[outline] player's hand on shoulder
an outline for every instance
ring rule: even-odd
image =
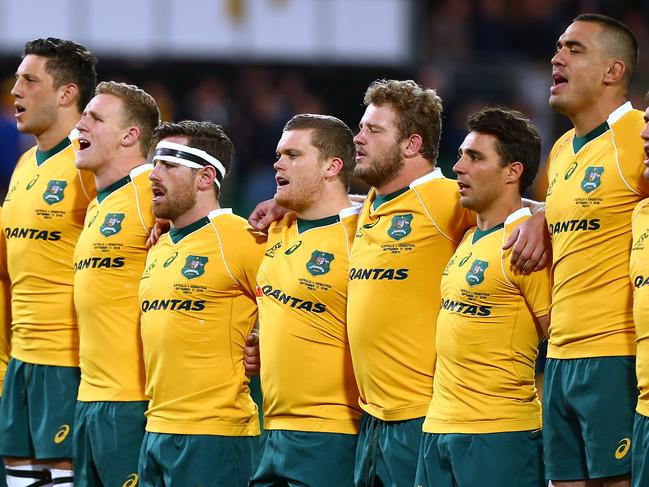
[[[257,331],[253,331],[246,336],[246,345],[244,349],[244,364],[246,375],[251,376],[259,374],[260,368],[259,338]]]
[[[170,221],[162,219],[156,219],[156,221],[147,240],[146,245],[147,249],[149,249],[156,244],[159,239],[163,234],[168,232],[170,228]]]
[[[528,274],[545,268],[552,262],[552,252],[550,236],[545,218],[545,212],[541,211],[534,214],[516,227],[503,246],[503,250],[512,249],[511,258],[511,265],[523,274]]]
[[[259,231],[266,232],[271,224],[271,223],[280,219],[289,211],[277,204],[273,198],[260,203],[255,207],[248,219],[248,221],[252,227]]]

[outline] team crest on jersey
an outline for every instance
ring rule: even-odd
[[[600,186],[601,182],[602,173],[604,172],[604,167],[600,166],[590,166],[585,170],[585,175],[581,183],[582,189],[587,193],[589,193],[596,189]]]
[[[208,257],[192,255],[187,256],[185,265],[182,269],[182,274],[188,279],[192,279],[203,275],[205,270],[205,266],[208,261]]]
[[[314,276],[322,275],[327,273],[330,269],[330,265],[332,260],[334,260],[334,254],[329,253],[316,250],[311,254],[311,259],[307,262],[306,267],[309,272]]]
[[[479,259],[475,259],[466,275],[466,280],[469,285],[472,286],[478,285],[484,281],[484,274],[488,266],[488,262]]]
[[[122,228],[121,224],[125,217],[124,213],[108,213],[106,216],[104,221],[99,230],[105,237],[109,237],[119,233]]]
[[[50,205],[56,204],[64,199],[64,191],[68,183],[64,180],[50,180],[47,185],[47,188],[43,194],[44,201]]]
[[[394,216],[391,221],[391,225],[387,232],[389,236],[395,240],[399,240],[405,237],[410,234],[412,229],[411,224],[412,218],[413,220],[413,215],[409,213],[410,214],[398,215]]]

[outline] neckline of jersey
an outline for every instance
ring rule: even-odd
[[[609,121],[605,121],[588,133],[580,137],[574,136],[572,141],[573,151],[576,155],[587,143],[593,140],[601,135],[610,129],[608,122]]]
[[[391,200],[399,196],[409,190],[410,186],[405,187],[393,192],[386,195],[380,195],[376,194],[373,202],[372,203],[372,209],[375,210],[382,204]]]
[[[297,228],[299,234],[311,229],[325,226],[334,224],[340,221],[340,217],[338,214],[314,220],[309,220],[305,219],[297,218]]]
[[[173,243],[176,244],[183,238],[193,232],[205,226],[211,222],[208,216],[205,216],[194,222],[184,227],[180,228],[174,228],[172,227],[169,231],[169,236]]]
[[[476,227],[476,229],[472,237],[472,244],[476,243],[482,238],[503,228],[504,228],[504,222],[486,230],[482,230]]]
[[[35,155],[37,166],[41,166],[44,162],[64,149],[72,143],[69,137],[68,136],[51,149],[46,151],[42,151],[36,147],[36,153]]]
[[[97,199],[100,204],[112,193],[131,182],[131,178],[130,175],[126,175],[126,176],[113,183],[106,187],[102,189],[97,191]]]

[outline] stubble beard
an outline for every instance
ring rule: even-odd
[[[154,215],[158,218],[174,221],[192,209],[197,203],[196,193],[190,188],[183,188],[183,190],[174,195],[170,196],[167,192],[164,197],[166,201],[164,203],[153,206]]]
[[[395,144],[392,148],[370,161],[367,167],[361,167],[357,165],[354,169],[354,176],[366,183],[374,187],[379,187],[384,185],[396,178],[404,166],[404,162],[399,145]]]

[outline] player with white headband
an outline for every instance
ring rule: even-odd
[[[220,161],[203,150],[167,140],[161,140],[156,147],[154,160],[160,160],[180,164],[193,169],[201,169],[207,164],[214,166],[218,172],[217,178],[213,181],[220,190],[220,185],[226,173],[226,169]]]
[[[139,291],[143,350],[146,378],[146,394],[151,398],[147,412],[146,432],[139,459],[140,486],[164,485],[169,487],[190,485],[215,486],[246,486],[251,475],[259,430],[257,408],[250,396],[244,364],[245,340],[256,320],[255,282],[257,270],[265,249],[265,239],[251,229],[246,221],[219,205],[220,187],[234,149],[232,143],[220,127],[209,122],[184,121],[177,123],[164,123],[154,131],[154,139],[159,141],[153,159],[154,169],[150,176],[153,194],[153,211],[156,217],[171,220],[171,228],[149,252]]]

